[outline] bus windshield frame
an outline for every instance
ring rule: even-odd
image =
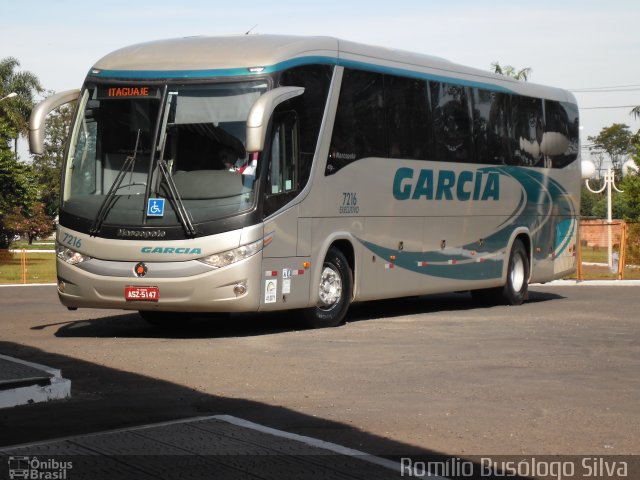
[[[219,225],[238,223],[227,220],[254,211],[258,196],[258,178],[257,157],[245,151],[245,134],[247,115],[254,102],[271,87],[270,77],[252,79],[158,84],[137,82],[117,83],[88,81],[82,92],[63,168],[63,183],[60,210],[67,224],[72,223],[77,230],[108,238],[133,228],[160,229],[169,232],[173,239],[214,233],[230,227]],[[151,215],[147,208],[155,199],[165,199],[162,215]]]

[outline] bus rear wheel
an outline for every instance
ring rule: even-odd
[[[503,287],[475,290],[471,291],[473,299],[478,303],[482,305],[499,304],[514,305],[520,305],[528,298],[529,258],[526,249],[523,243],[520,239],[515,239],[510,253],[507,274],[506,283]]]
[[[520,305],[527,299],[528,295],[529,263],[529,257],[523,243],[520,239],[516,239],[512,247],[509,259],[507,277],[507,281],[504,287],[502,295],[504,302],[508,305]]]
[[[311,328],[322,328],[338,326],[344,320],[350,303],[353,286],[353,275],[345,256],[337,248],[331,247],[328,252],[323,264],[318,285],[318,301],[315,307],[308,309],[304,311],[304,324]]]

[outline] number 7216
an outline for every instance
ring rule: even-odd
[[[66,245],[76,248],[80,248],[82,244],[82,242],[81,238],[65,233],[64,232],[64,237],[62,241],[63,244]]]

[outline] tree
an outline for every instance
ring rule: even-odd
[[[623,218],[628,221],[635,222],[640,222],[640,149],[640,145],[636,145],[635,152],[632,157],[639,169],[637,172],[629,172],[622,182],[621,188],[624,192],[618,195],[622,197],[624,204],[624,209],[622,217]]]
[[[640,222],[640,174],[637,172],[629,172],[623,179],[619,181],[618,185],[622,192],[612,194],[612,218],[623,219],[629,222]],[[587,204],[595,198],[596,200],[592,207],[591,214],[596,217],[605,218],[607,209],[607,199],[605,195],[597,195],[591,198],[585,196],[584,190],[581,202]],[[636,145],[636,152],[632,157],[640,169],[640,145]],[[589,195],[594,195],[589,192]]]
[[[600,180],[602,178],[602,174],[604,167],[605,159],[606,155],[604,151],[592,149],[590,152],[590,157],[594,164],[598,179]],[[598,186],[593,188],[599,188]]]
[[[496,61],[491,64],[493,69],[494,73],[506,76],[515,79],[515,80],[528,81],[529,78],[532,72],[532,68],[528,67],[518,70],[514,67],[510,65],[506,65],[503,67]]]
[[[635,150],[634,143],[634,135],[626,124],[622,124],[614,123],[613,125],[603,128],[597,136],[589,136],[588,139],[594,145],[589,149],[596,152],[603,152],[607,154],[611,162],[612,167],[616,173],[620,174],[622,165]]]
[[[28,122],[34,103],[35,94],[43,91],[39,81],[36,75],[27,71],[17,71],[20,65],[19,61],[12,57],[6,57],[0,60],[0,98],[13,93],[18,94],[14,97],[0,102],[0,117],[4,117],[9,126],[16,132],[13,138],[14,142],[14,151],[17,157],[17,143],[19,135],[27,135],[28,131]]]
[[[10,217],[17,207],[28,211],[36,201],[37,190],[35,181],[31,167],[18,161],[8,146],[6,140],[7,136],[14,133],[0,117],[0,249],[8,248],[13,236],[17,233],[9,221]]]
[[[46,135],[43,155],[34,157],[32,164],[40,193],[40,200],[44,205],[45,213],[52,219],[56,219],[60,194],[60,177],[65,145],[72,114],[72,110],[69,106],[65,105],[51,113],[46,120]]]
[[[36,238],[48,236],[54,231],[55,225],[51,218],[44,212],[44,204],[37,203],[28,211],[22,207],[16,207],[13,212],[5,217],[6,222],[10,229],[24,237],[27,237],[30,245]]]
[[[636,106],[630,111],[630,115],[631,115],[636,119],[640,119],[640,106]]]
[[[580,215],[583,217],[587,217],[598,216],[594,210],[594,209],[603,196],[599,194],[594,193],[587,189],[584,183],[581,187],[581,192]]]

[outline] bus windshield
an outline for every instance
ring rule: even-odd
[[[255,166],[245,149],[245,129],[248,112],[259,96],[267,90],[267,81],[260,81],[196,85],[168,85],[165,104],[161,100],[163,88],[144,86],[89,86],[85,89],[72,133],[70,148],[65,167],[62,209],[65,213],[94,222],[101,216],[99,224],[115,226],[139,226],[146,225],[164,227],[180,225],[178,202],[183,205],[191,222],[198,224],[231,216],[251,208],[254,203]],[[151,198],[166,198],[167,209],[161,215],[147,216],[145,202],[148,193]],[[163,163],[171,178],[159,173],[158,162]],[[160,127],[157,144],[153,145],[156,126]],[[176,190],[181,202],[174,198]]]

